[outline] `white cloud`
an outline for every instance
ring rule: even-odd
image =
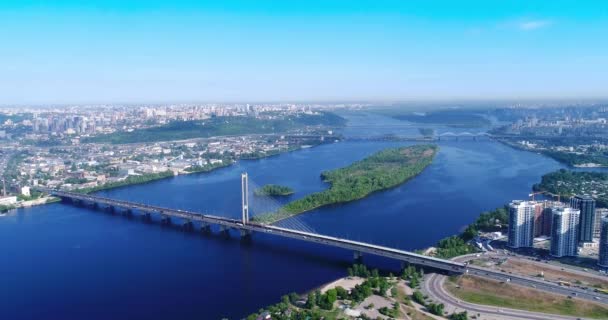
[[[518,23],[517,27],[521,30],[526,31],[534,30],[546,27],[552,25],[552,21],[546,20],[526,20],[528,21],[523,21]]]

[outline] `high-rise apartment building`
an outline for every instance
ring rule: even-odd
[[[508,207],[509,211],[508,242],[508,246],[512,248],[529,247],[533,247],[534,229],[534,221],[535,217],[536,207],[535,202],[516,200],[510,203]]]
[[[593,242],[593,235],[595,218],[595,200],[591,197],[587,195],[582,196],[575,196],[570,199],[570,204],[571,208],[578,209],[580,210],[579,232],[578,231],[579,242]]]
[[[598,265],[603,268],[608,268],[608,217],[601,218],[601,228],[599,246],[599,252]]]
[[[604,217],[608,216],[608,209],[604,208],[595,208],[594,226],[593,239],[598,239],[600,238],[601,226],[601,219]]]
[[[578,253],[578,235],[577,235],[579,227],[580,211],[577,209],[562,207],[555,207],[552,211],[552,220],[551,243],[550,251],[551,255],[556,257],[571,256],[576,256]]]

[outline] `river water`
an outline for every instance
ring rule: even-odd
[[[266,305],[277,302],[282,294],[307,291],[343,275],[352,258],[351,252],[256,233],[250,242],[241,242],[236,234],[229,238],[182,231],[89,209],[59,203],[40,207],[18,210],[0,218],[0,319],[219,319],[223,317],[238,319]],[[421,174],[404,185],[349,204],[318,209],[280,223],[321,233],[411,250],[431,245],[441,238],[457,233],[482,211],[501,206],[512,199],[526,199],[531,187],[543,174],[564,167],[553,160],[533,153],[516,150],[487,139],[438,142],[440,150],[434,162]],[[100,192],[104,196],[236,218],[240,217],[240,172],[248,172],[252,186],[274,183],[290,186],[297,192],[282,203],[327,187],[319,178],[321,171],[342,167],[383,148],[411,144],[395,142],[347,141],[311,148],[260,160],[245,161],[210,173],[187,175],[155,182]],[[390,133],[406,135],[417,134],[418,126],[377,115],[365,114],[346,114],[350,121],[343,133],[347,136],[363,137]],[[253,215],[276,208],[280,203],[251,197]],[[388,268],[398,268],[397,263],[372,257],[363,257],[366,262]],[[437,126],[438,132],[457,131]]]

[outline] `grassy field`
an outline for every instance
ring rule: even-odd
[[[577,299],[572,299],[539,291],[505,283],[473,277],[463,276],[464,277],[452,278],[446,282],[446,289],[455,296],[463,300],[471,303],[516,309],[561,315],[599,319],[608,319],[608,308],[591,302],[584,301]]]
[[[603,279],[587,276],[577,274],[567,271],[567,269],[563,270],[558,270],[551,268],[543,267],[536,264],[532,264],[520,261],[510,259],[501,265],[501,269],[530,276],[537,276],[542,270],[545,279],[557,281],[565,281],[573,283],[579,283],[586,286],[604,288],[608,288],[608,279]]]

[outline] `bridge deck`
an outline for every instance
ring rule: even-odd
[[[296,239],[340,248],[389,258],[414,264],[426,266],[448,271],[461,273],[465,272],[465,264],[426,256],[403,250],[335,237],[317,234],[251,222],[244,224],[239,220],[182,210],[161,207],[145,204],[64,191],[40,189],[40,190],[61,198],[83,201],[103,205],[141,211],[148,213],[155,213],[184,220],[206,224],[215,224],[234,229],[258,232]]]

